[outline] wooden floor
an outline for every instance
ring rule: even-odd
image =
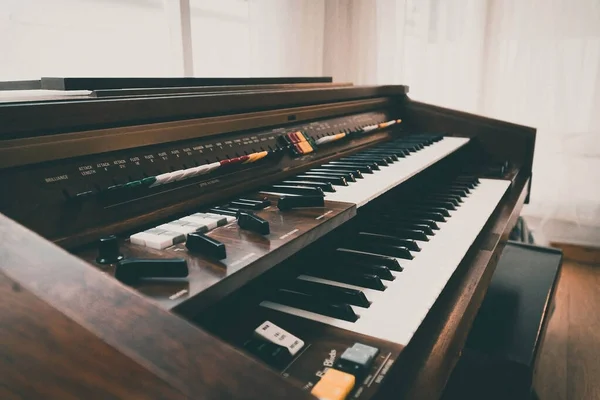
[[[600,265],[584,264],[565,260],[556,295],[556,307],[549,323],[539,361],[535,387],[540,400],[600,400]]]

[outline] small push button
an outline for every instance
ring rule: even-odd
[[[377,348],[359,343],[355,343],[353,346],[345,350],[335,364],[335,368],[353,375],[359,379],[368,371],[379,351]]]
[[[351,374],[357,377],[361,377],[366,371],[370,366],[372,362],[372,358],[368,354],[356,349],[352,348],[347,348],[336,363],[334,367],[340,370]]]
[[[314,387],[310,393],[320,399],[335,400],[344,400],[352,390],[355,384],[355,378],[353,375],[331,368],[323,375],[321,379]]]

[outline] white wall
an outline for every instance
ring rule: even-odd
[[[333,0],[326,3],[325,74],[332,74],[336,80],[375,84],[408,84],[412,98],[446,107],[484,115],[538,128],[533,174],[532,203],[524,208],[524,213],[546,238],[590,245],[600,245],[600,97],[600,0],[390,0]]]
[[[179,76],[178,61],[172,59],[170,38],[162,0],[0,0],[0,80],[37,79],[43,76]]]

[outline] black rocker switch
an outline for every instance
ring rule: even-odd
[[[279,198],[277,206],[281,210],[287,210],[296,208],[313,207],[324,207],[324,196],[317,196],[311,195],[309,196],[284,196]]]
[[[165,259],[125,259],[117,263],[115,271],[115,278],[124,283],[129,284],[134,283],[143,278],[183,278],[187,277],[189,272],[186,260],[181,258]]]
[[[215,239],[209,237],[201,233],[191,233],[187,235],[186,247],[191,251],[200,253],[212,258],[219,260],[226,258],[226,251],[225,244]]]
[[[123,255],[120,253],[118,240],[116,236],[112,235],[107,237],[101,238],[98,245],[98,256],[95,260],[100,264],[110,264],[115,263],[123,259]]]
[[[238,224],[241,229],[248,230],[258,233],[262,235],[267,235],[270,233],[270,229],[269,222],[254,214],[250,212],[238,212]]]

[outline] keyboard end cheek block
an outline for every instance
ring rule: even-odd
[[[311,195],[312,196],[284,196],[279,199],[278,204],[278,208],[281,210],[287,210],[295,208],[314,207],[324,207],[324,197]]]
[[[185,259],[178,258],[168,259],[132,259],[124,259],[116,265],[115,274],[115,278],[120,281],[127,284],[131,284],[145,278],[183,278],[187,277],[189,273],[187,263]]]

